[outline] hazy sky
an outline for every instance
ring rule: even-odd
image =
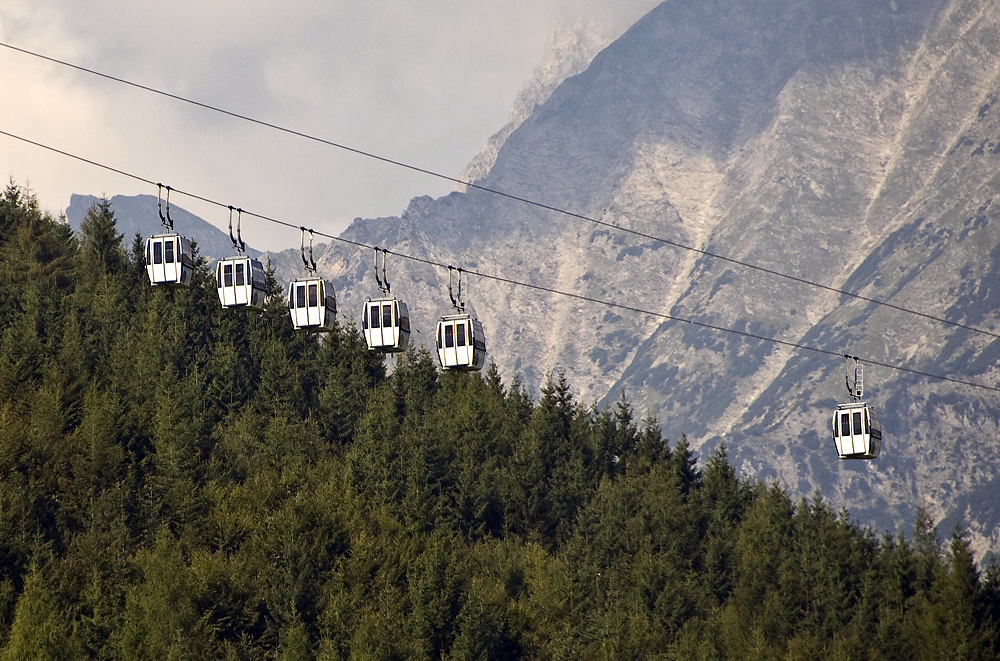
[[[571,24],[594,22],[610,36],[617,36],[655,5],[659,0],[506,0],[502,2],[369,0],[352,2],[322,0],[277,2],[176,0],[167,3],[126,0],[4,0],[0,5],[0,41],[162,90],[450,176],[457,176],[493,133],[506,123],[511,104],[543,57],[556,31]],[[325,232],[338,233],[354,218],[398,215],[414,195],[445,195],[455,187],[447,182],[240,121],[0,47],[0,129],[204,197]],[[63,212],[72,193],[117,195],[156,194],[155,187],[0,136],[0,175],[30,186],[46,211]],[[298,245],[297,232],[244,218],[244,237],[257,248],[278,249]],[[222,227],[229,221],[227,211],[176,195],[171,201]]]

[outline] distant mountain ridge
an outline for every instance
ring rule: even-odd
[[[493,146],[488,172],[475,171],[478,184],[584,216],[996,333],[1000,331],[1000,209],[995,202],[1000,190],[1000,2],[963,0],[736,0],[729,3],[667,0],[593,58],[588,67],[563,81]],[[880,409],[886,436],[882,456],[875,462],[840,462],[830,437],[831,410],[846,397],[842,359],[684,323],[685,319],[990,386],[999,380],[1000,340],[752,270],[474,189],[436,199],[416,197],[399,217],[356,220],[342,237],[388,248],[392,289],[409,303],[418,343],[429,344],[436,316],[448,311],[447,271],[398,256],[409,255],[668,315],[675,320],[645,316],[497,281],[468,278],[466,299],[484,323],[489,353],[508,380],[516,376],[535,393],[551,371],[563,371],[581,400],[611,404],[624,392],[640,416],[652,413],[672,441],[684,434],[704,454],[725,442],[734,465],[746,476],[780,480],[803,498],[818,493],[882,530],[908,526],[921,504],[943,525],[963,522],[978,553],[1000,549],[1000,405],[996,393],[872,365],[865,372],[867,397]],[[321,272],[335,283],[345,319],[376,291],[370,252],[336,242],[316,248]],[[271,255],[280,278],[292,279],[302,270],[297,250]]]
[[[157,206],[157,199],[149,195],[127,196],[118,195],[110,199],[112,210],[115,214],[118,227],[123,236],[123,242],[128,246],[136,233],[144,238],[164,232]],[[230,237],[219,229],[175,204],[171,204],[170,211],[176,232],[196,241],[201,254],[213,261],[236,254]],[[66,219],[74,230],[79,230],[80,225],[88,210],[101,199],[93,196],[73,194],[66,212]],[[253,257],[258,257],[263,253],[248,246],[246,253]]]

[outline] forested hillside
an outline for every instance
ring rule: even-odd
[[[780,485],[740,480],[721,450],[698,461],[683,438],[668,443],[653,420],[635,421],[626,399],[606,410],[576,402],[564,377],[553,376],[535,402],[517,382],[503,384],[494,368],[484,375],[440,373],[426,352],[410,352],[390,369],[369,352],[354,327],[322,336],[294,334],[275,279],[271,304],[263,314],[220,310],[208,265],[201,266],[191,289],[152,289],[147,283],[139,241],[121,241],[108,203],[92,207],[78,234],[42,213],[32,197],[11,184],[0,201],[0,659],[408,659],[412,658],[917,659],[997,659],[1000,574],[994,565],[981,574],[960,529],[941,545],[926,514],[917,515],[912,537],[863,529],[819,498],[794,502]]]

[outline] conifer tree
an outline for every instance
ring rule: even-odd
[[[135,563],[140,579],[131,585],[128,591],[123,624],[118,636],[118,657],[141,661],[158,659],[209,658],[213,655],[214,644],[196,606],[193,579],[179,542],[165,526],[157,532],[153,546],[138,553]]]
[[[703,584],[709,607],[717,607],[724,603],[731,594],[735,560],[735,537],[747,505],[745,490],[737,480],[734,469],[728,462],[726,446],[720,443],[706,465],[702,485],[698,493],[704,524],[703,548],[700,552]]]
[[[91,206],[80,225],[81,263],[80,280],[85,281],[106,276],[118,276],[126,270],[126,259],[122,244],[123,235],[118,233],[114,215],[109,200],[105,197]]]
[[[68,661],[76,658],[69,629],[64,614],[60,612],[57,603],[39,570],[35,569],[28,576],[17,604],[16,612],[7,643],[0,654],[0,661],[56,661],[64,659]]]

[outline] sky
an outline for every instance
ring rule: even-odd
[[[338,0],[136,2],[132,0],[4,0],[0,5],[0,42],[448,176],[457,177],[493,134],[505,125],[515,97],[544,58],[557,32],[578,24],[592,25],[610,38],[619,36],[660,0],[506,0],[502,2],[372,0],[349,2]],[[329,234],[338,234],[354,219],[399,215],[415,195],[443,196],[456,189],[453,183],[242,121],[5,48],[0,48],[0,130],[202,197]],[[157,194],[157,187],[0,135],[0,174],[35,193],[42,208],[56,216],[66,209],[73,193],[101,196]],[[256,248],[275,250],[298,246],[298,232],[244,216],[243,237]],[[175,194],[171,201],[222,228],[229,224],[227,210]]]

